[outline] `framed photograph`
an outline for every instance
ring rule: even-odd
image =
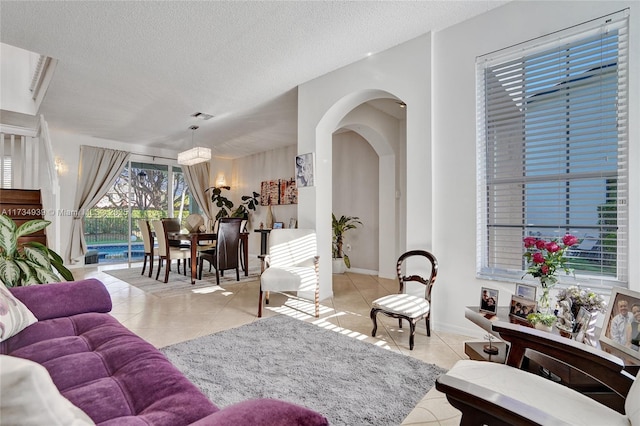
[[[303,187],[307,187],[314,186],[314,168],[315,164],[314,153],[303,154],[297,155],[295,161],[296,182],[298,188]]]
[[[527,299],[532,300],[536,300],[536,290],[537,290],[536,286],[518,283],[516,285],[516,290],[515,295]]]
[[[640,360],[640,292],[616,287],[612,290],[599,339],[603,346],[607,345],[632,357],[637,360]]]
[[[481,290],[480,308],[480,312],[489,313],[495,315],[497,313],[498,299],[498,290],[482,287]]]
[[[584,343],[585,337],[585,333],[589,325],[591,318],[591,314],[585,307],[581,307],[575,319],[575,323],[573,332],[576,335],[575,340],[579,342]]]
[[[293,218],[290,218],[289,227],[290,229],[294,229],[297,228],[297,219]]]
[[[273,229],[283,229],[284,227],[284,223],[282,222],[274,222],[273,227]]]
[[[515,295],[511,296],[511,301],[509,315],[525,320],[526,320],[528,314],[537,312],[537,301],[529,299]]]

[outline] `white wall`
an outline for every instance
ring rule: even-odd
[[[32,94],[29,90],[34,69],[40,55],[4,43],[0,43],[0,51],[2,59],[0,62],[0,92],[2,92],[2,102],[0,109],[7,111],[11,111],[31,115],[36,115],[36,104],[32,98]]]
[[[476,279],[476,234],[475,83],[475,57],[593,19],[631,6],[630,58],[631,62],[630,107],[631,164],[640,165],[638,154],[640,117],[638,89],[639,33],[640,4],[636,2],[557,2],[513,2],[438,33],[434,36],[433,76],[434,80],[433,91],[434,198],[433,203],[434,232],[433,247],[441,265],[433,296],[434,329],[464,334],[478,334],[479,329],[464,318],[464,306],[478,304],[481,285],[500,290],[499,305],[508,305],[515,284]],[[635,259],[640,258],[639,188],[640,168],[630,166],[630,217],[637,219],[630,221],[630,289],[640,290],[639,267]]]
[[[378,268],[379,219],[379,210],[378,193],[379,183],[378,156],[369,143],[360,135],[351,131],[334,134],[333,139],[333,170],[332,211],[338,218],[342,215],[359,217],[363,225],[346,233],[343,249],[349,257],[353,272],[377,272]],[[347,248],[347,244],[351,246],[351,252]]]
[[[254,191],[260,193],[261,182],[266,180],[294,178],[295,168],[296,145],[290,146],[233,160],[233,168],[231,184],[233,193],[232,202],[239,203],[242,195],[248,195]],[[284,222],[284,226],[288,227],[291,218],[297,218],[298,205],[277,205],[271,207],[274,221]],[[266,224],[266,206],[259,206],[256,211],[250,214],[250,230],[258,229],[261,222]],[[251,231],[249,243],[250,254],[260,254],[260,234]]]
[[[372,56],[301,85],[298,90],[298,153],[316,152],[316,186],[302,189],[300,193],[299,217],[301,224],[317,229],[320,255],[320,299],[331,296],[331,232],[332,168],[332,135],[341,119],[356,106],[371,99],[384,97],[402,99],[407,105],[406,134],[406,168],[402,170],[406,177],[406,189],[396,201],[401,204],[406,202],[406,229],[401,231],[406,235],[406,247],[399,248],[431,248],[432,233],[431,206],[432,171],[431,166],[430,60],[431,38],[430,33],[388,50]],[[389,258],[388,262],[395,264],[396,258]],[[386,220],[382,214],[380,221]]]

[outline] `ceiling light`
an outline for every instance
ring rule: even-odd
[[[211,151],[209,148],[201,147],[194,147],[186,151],[180,152],[178,155],[178,164],[188,166],[197,164],[203,162],[211,160]],[[194,144],[193,140],[195,131],[200,127],[197,126],[192,126],[188,128],[192,131],[192,147]]]

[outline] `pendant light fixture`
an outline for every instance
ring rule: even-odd
[[[189,127],[190,130],[192,130],[192,148],[186,151],[180,152],[177,159],[178,164],[188,166],[197,164],[203,162],[211,160],[211,152],[210,148],[200,147],[194,147],[194,135],[195,131],[200,127],[195,125],[194,125]]]

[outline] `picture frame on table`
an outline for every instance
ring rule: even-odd
[[[622,288],[615,287],[611,290],[611,294],[600,333],[599,339],[602,347],[607,351],[607,346],[614,348],[635,359],[640,361],[640,292]],[[630,323],[628,318],[623,328],[624,319],[621,313],[625,304],[627,308],[627,315],[632,315]]]
[[[524,284],[520,283],[517,283],[516,286],[515,296],[522,297],[531,300],[536,300],[536,295],[537,287],[533,285]]]
[[[294,229],[297,228],[297,219],[293,218],[290,218],[289,227],[290,229]]]
[[[591,314],[585,307],[581,307],[575,319],[575,323],[573,331],[575,335],[575,340],[579,342],[584,343],[585,339],[585,333],[588,327],[589,323],[591,319]]]
[[[482,287],[481,290],[480,305],[480,312],[486,313],[494,315],[497,313],[498,300],[499,290]]]
[[[510,316],[520,318],[518,319],[526,320],[528,314],[537,312],[537,301],[529,299],[516,295],[512,295],[509,313]]]
[[[274,222],[273,227],[273,229],[283,229],[284,227],[284,223],[282,222]]]

